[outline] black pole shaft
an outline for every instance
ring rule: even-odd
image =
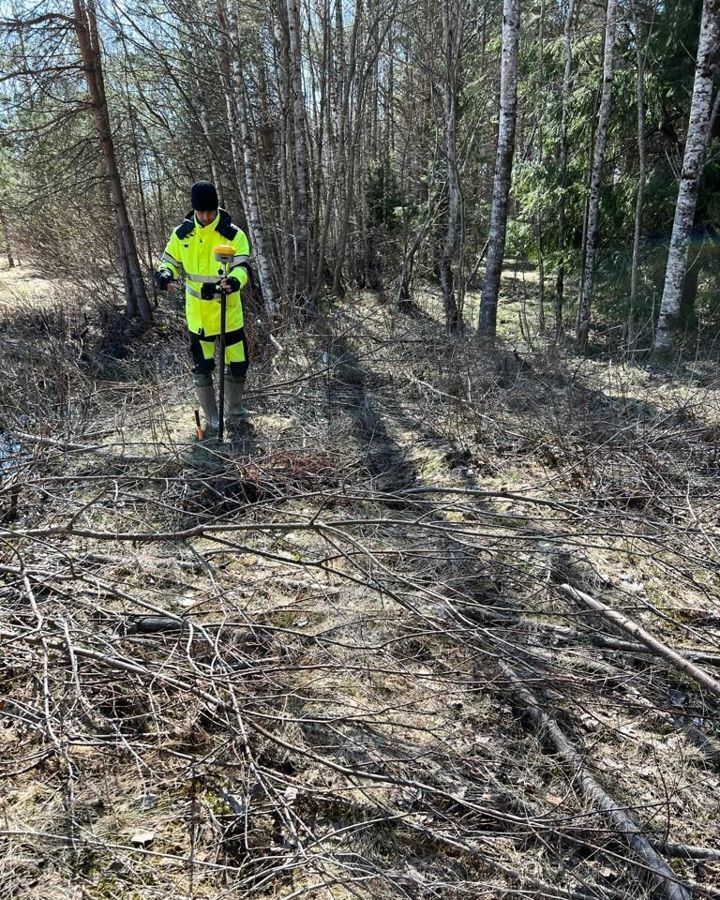
[[[225,387],[225,348],[226,326],[226,307],[227,295],[224,289],[221,288],[221,313],[219,350],[220,358],[219,388],[218,407],[219,420],[218,427],[218,441],[222,443],[224,435],[224,409]],[[227,277],[227,265],[225,265],[225,277]]]

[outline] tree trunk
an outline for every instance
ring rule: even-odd
[[[272,270],[257,187],[255,150],[249,115],[249,102],[243,80],[237,86],[235,98],[238,106],[237,113],[243,147],[243,154],[246,192],[243,198],[255,257],[257,263],[260,286],[266,310],[271,315],[275,315],[278,310],[278,294]],[[239,60],[235,59],[233,69],[239,68]],[[238,72],[233,77],[238,78]]]
[[[447,180],[447,213],[446,228],[439,265],[439,275],[443,293],[446,327],[449,332],[458,332],[462,324],[455,292],[452,262],[456,247],[458,218],[461,199],[457,162],[458,89],[463,16],[462,0],[444,0],[442,11],[442,23],[445,57],[445,80],[441,89],[445,152]]]
[[[344,88],[342,111],[342,121],[338,123],[339,147],[343,147],[343,153],[338,152],[338,165],[345,177],[338,182],[342,188],[342,199],[337,203],[340,213],[338,225],[339,233],[336,246],[336,256],[333,277],[332,292],[337,296],[344,294],[343,268],[355,192],[355,177],[357,154],[361,134],[367,84],[367,75],[369,70],[365,68],[357,75],[358,67],[368,62],[367,57],[358,56],[358,42],[364,26],[363,5],[357,1],[346,67],[343,55],[340,59],[338,71],[342,73],[342,81]],[[342,35],[344,31],[339,21],[335,30]],[[339,1],[337,7],[342,8]]]
[[[320,257],[321,213],[327,193],[324,179],[326,119],[329,123],[328,113],[329,109],[329,73],[331,40],[330,21],[330,0],[322,0],[322,14],[321,18],[322,42],[319,77],[319,103],[315,125],[316,139],[316,154],[314,176],[314,200],[311,260],[315,260],[315,267],[311,264],[309,277],[310,279],[311,301],[315,300],[317,293],[317,262]],[[330,130],[328,126],[327,137],[330,141]]]
[[[231,41],[228,28],[227,18],[221,0],[217,4],[218,19],[220,27],[217,56],[219,72],[224,92],[230,147],[230,154],[232,162],[234,179],[231,179],[241,195],[240,201],[241,205],[246,191],[244,170],[241,159],[242,153],[239,143],[239,125],[237,121],[237,103],[233,89],[231,54]],[[243,214],[247,221],[247,217],[243,204]],[[201,123],[201,128],[205,134],[205,126]]]
[[[628,333],[628,345],[632,345],[633,321],[637,295],[642,217],[646,172],[645,143],[645,103],[644,80],[645,56],[642,50],[641,31],[641,22],[636,5],[633,11],[635,34],[637,76],[637,131],[639,170],[635,214],[630,294],[627,329]]]
[[[566,15],[563,34],[563,40],[565,63],[562,87],[562,103],[559,157],[560,181],[560,191],[558,207],[558,251],[559,261],[556,275],[555,296],[555,338],[559,339],[563,332],[564,283],[565,267],[565,217],[567,181],[567,127],[570,94],[572,85],[572,57],[571,30],[576,0],[569,0]]]
[[[670,351],[674,344],[674,333],[678,327],[683,284],[686,272],[688,252],[697,202],[698,191],[711,112],[712,89],[718,44],[720,43],[720,0],[704,0],[689,122],[666,272],[661,308],[655,336],[654,350]]]
[[[293,139],[293,158],[295,177],[295,281],[296,298],[302,304],[306,302],[309,291],[309,261],[308,257],[309,237],[309,182],[305,135],[305,102],[302,81],[302,60],[299,4],[298,0],[287,0],[287,23],[289,47],[289,80],[291,99],[291,112]]]
[[[497,308],[501,273],[505,247],[508,204],[515,140],[517,97],[518,47],[520,24],[520,0],[504,0],[503,7],[501,79],[500,90],[500,117],[491,210],[487,264],[482,294],[478,330],[479,339],[493,345],[496,336]]]
[[[293,172],[291,164],[293,139],[292,130],[290,79],[289,42],[287,26],[287,11],[283,0],[277,4],[278,17],[275,26],[275,54],[272,67],[277,74],[277,84],[280,120],[278,155],[278,196],[281,254],[281,288],[282,300],[287,312],[292,314],[296,288],[296,274],[294,263],[293,225],[295,217],[293,199]]]
[[[9,268],[14,268],[15,262],[12,252],[8,227],[4,210],[0,205],[0,238],[1,236],[5,246],[5,253],[7,257]]]
[[[268,315],[275,315],[278,310],[277,293],[271,268],[257,187],[255,146],[253,134],[250,127],[248,101],[241,59],[234,42],[241,42],[234,5],[232,1],[226,6],[219,0],[218,5],[218,19],[225,29],[227,37],[226,47],[231,59],[226,76],[229,80],[226,96],[231,120],[237,124],[242,144],[243,204],[250,234],[251,246],[256,263],[264,307]],[[237,150],[233,142],[233,151]]]
[[[118,244],[125,285],[126,309],[129,316],[138,316],[145,322],[151,321],[152,315],[140,267],[134,233],[129,219],[114,148],[104,85],[99,38],[93,0],[73,0],[74,25],[97,131],[102,149],[109,185],[112,205],[118,234]]]
[[[603,81],[591,176],[583,269],[582,269],[578,309],[577,342],[581,351],[586,348],[589,336],[599,233],[599,202],[611,107],[614,66],[614,50],[617,21],[617,0],[607,0],[605,27],[603,70]]]
[[[349,60],[345,82],[345,94],[343,103],[350,113],[342,118],[350,124],[339,126],[348,128],[347,157],[345,161],[346,175],[344,182],[344,204],[338,204],[340,210],[339,233],[333,279],[333,293],[340,297],[343,292],[343,266],[352,217],[357,178],[356,173],[358,164],[363,165],[359,151],[362,146],[361,139],[364,135],[364,123],[369,80],[392,19],[388,18],[378,39],[373,39],[374,30],[371,22],[364,24],[363,5],[359,0],[356,5],[350,46],[348,52]],[[365,27],[369,36],[358,49],[358,39],[362,37]],[[349,103],[354,99],[354,106]]]
[[[128,91],[128,114],[131,127],[132,142],[135,166],[140,214],[142,220],[146,254],[146,269],[152,278],[153,265],[152,244],[144,190],[140,152],[137,140],[137,125],[134,111]],[[153,282],[153,308],[158,306],[156,286]]]
[[[328,66],[334,74],[330,84],[326,115],[326,128],[332,166],[332,177],[326,193],[325,205],[312,288],[311,299],[316,300],[324,280],[330,281],[326,255],[336,198],[340,192],[337,204],[343,210],[346,204],[346,192],[342,190],[345,180],[346,133],[350,116],[350,98],[356,63],[356,53],[360,16],[355,16],[351,33],[347,67],[345,59],[345,41],[341,1],[337,0],[335,7],[335,28],[329,44],[335,49],[334,62],[328,61]],[[341,276],[342,258],[338,258],[332,278],[333,290],[337,291]],[[341,220],[340,229],[345,227]]]
[[[697,317],[695,311],[695,305],[698,291],[702,254],[702,247],[700,246],[692,263],[687,266],[681,292],[681,297],[678,315],[678,326],[684,331],[697,327]],[[700,244],[704,238],[704,232],[701,228],[694,233]]]
[[[541,335],[545,333],[546,324],[545,319],[545,274],[543,220],[541,204],[538,204],[536,219],[538,266],[538,328]],[[537,93],[539,98],[543,96],[544,46],[544,29],[545,9],[544,0],[541,0],[540,5],[538,29]],[[538,160],[541,170],[544,169],[543,109],[541,105],[538,113],[537,132]]]
[[[538,210],[537,217],[538,272],[538,327],[540,334],[544,334],[546,329],[545,304],[546,287],[545,283],[546,281],[544,255],[544,230],[542,213]]]

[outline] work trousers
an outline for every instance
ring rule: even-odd
[[[244,336],[244,328],[227,333],[225,337],[225,362],[234,378],[238,380],[244,380],[248,371],[249,363],[246,342]],[[209,374],[215,369],[215,342],[219,335],[206,336],[190,332],[190,350],[194,364],[193,372],[197,374]]]

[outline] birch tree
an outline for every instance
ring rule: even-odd
[[[287,0],[284,22],[287,29],[289,58],[289,84],[291,96],[290,118],[292,123],[291,135],[295,180],[295,295],[302,304],[306,301],[309,290],[309,224],[310,220],[309,201],[309,181],[306,145],[305,112],[305,99],[302,80],[302,58],[299,0]]]
[[[607,0],[604,36],[603,75],[602,89],[591,173],[586,232],[578,305],[577,336],[578,347],[583,351],[587,345],[591,321],[591,309],[593,297],[599,237],[599,215],[600,197],[610,118],[614,69],[614,53],[617,25],[617,0]]]
[[[718,47],[720,43],[720,0],[704,0],[702,14],[690,114],[681,173],[659,318],[653,347],[657,350],[667,351],[673,348],[681,303],[683,284],[687,269],[688,252],[694,219],[711,115],[713,78],[717,63]]]
[[[478,334],[482,341],[493,344],[496,335],[497,307],[501,273],[505,250],[508,204],[515,140],[517,101],[518,46],[520,26],[520,0],[504,0],[503,11],[500,93],[500,114],[490,222],[486,273],[483,286],[479,319]]]
[[[241,149],[235,136],[231,141],[235,167],[243,187],[242,200],[250,234],[251,246],[256,263],[264,305],[269,315],[275,315],[278,309],[277,294],[264,227],[258,190],[257,165],[254,140],[250,124],[249,102],[239,46],[242,46],[242,36],[239,32],[236,12],[232,2],[225,4],[220,0],[217,4],[218,19],[224,29],[220,49],[220,65],[224,81],[228,119],[232,123],[231,134],[238,128],[241,145]]]

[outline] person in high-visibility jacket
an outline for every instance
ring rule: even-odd
[[[192,208],[181,225],[175,228],[165,248],[154,280],[159,290],[170,290],[183,268],[185,276],[185,309],[190,338],[190,351],[194,362],[193,376],[199,402],[204,414],[207,432],[217,430],[219,419],[212,375],[215,365],[215,339],[220,333],[220,289],[227,291],[226,314],[225,363],[227,367],[225,394],[226,416],[229,425],[248,418],[249,414],[242,401],[249,361],[243,326],[244,322],[241,291],[249,281],[250,252],[247,235],[232,222],[229,214],[219,207],[217,191],[212,182],[200,181],[193,185],[191,191]],[[222,243],[230,243],[235,249],[235,254],[227,279],[223,274],[223,267],[214,259],[213,248]]]

